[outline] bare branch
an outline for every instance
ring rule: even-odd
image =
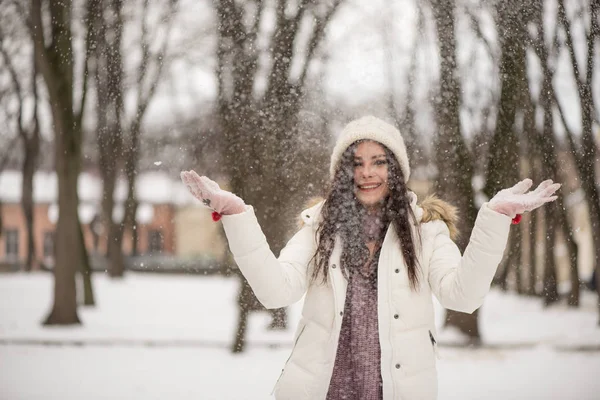
[[[54,77],[50,66],[48,62],[48,50],[45,44],[41,5],[41,0],[31,0],[31,12],[30,17],[31,23],[30,27],[32,39],[34,47],[35,61],[45,78],[46,82],[52,82]]]
[[[553,74],[556,67],[556,61],[559,56],[561,46],[559,42],[559,37],[558,35],[559,31],[558,26],[555,26],[554,32],[553,39],[548,49],[549,65],[552,69]],[[544,39],[543,37],[542,40],[541,45],[544,45],[543,41]],[[543,23],[540,18],[539,24]],[[558,25],[558,21],[557,23],[556,25]]]
[[[552,86],[551,91],[553,101],[557,108],[559,113],[560,119],[565,130],[566,135],[574,160],[577,165],[580,171],[583,167],[583,161],[580,156],[578,151],[577,146],[574,140],[574,135],[567,123],[564,111],[560,103],[556,92]]]
[[[29,19],[28,14],[25,9],[25,8],[21,2],[14,0],[9,0],[7,5],[12,5],[14,6],[16,10],[18,15],[22,18],[30,32],[30,34],[33,30],[32,22],[30,18]]]
[[[14,91],[17,97],[18,101],[17,123],[19,135],[24,135],[23,124],[23,95],[21,87],[17,73],[15,68],[11,61],[11,57],[7,52],[3,45],[4,39],[4,33],[0,27],[0,54],[4,60],[4,62],[11,78],[12,85],[14,86]]]
[[[38,104],[38,100],[39,96],[37,88],[37,77],[38,73],[37,66],[35,62],[35,56],[36,55],[32,54],[32,69],[31,84],[32,88],[33,100],[34,104],[32,121],[33,125],[31,129],[34,136],[39,136],[40,130],[39,125]]]
[[[276,25],[279,26],[285,19],[285,9],[286,1],[284,0],[276,0],[276,4],[275,8],[276,12]]]
[[[248,39],[249,45],[253,47],[254,43],[256,42],[256,38],[257,38],[261,20],[261,14],[262,16],[261,9],[262,11],[263,1],[261,0],[257,0],[256,3],[256,14],[252,28],[248,34]]]
[[[579,64],[576,58],[571,30],[571,25],[566,14],[566,12],[564,4],[564,0],[558,0],[558,17],[561,24],[563,25],[566,37],[568,50],[571,60],[573,72],[577,83],[578,89],[581,87],[582,81],[581,81]]]
[[[293,22],[296,27],[300,23],[303,16],[308,5],[308,3],[312,0],[301,0],[300,5],[299,3],[297,13],[296,15]],[[285,6],[284,4],[281,8],[283,13],[283,9]]]
[[[554,76],[555,70],[555,62],[558,57],[560,45],[558,41],[558,29],[554,29],[554,34],[552,42],[548,48],[545,43],[545,31],[541,12],[533,17],[532,22],[537,26],[538,32],[537,38],[530,37],[531,48],[539,58],[541,62],[546,64],[542,68],[547,68],[550,76]]]
[[[241,66],[244,70],[242,74],[248,77],[254,77],[258,68],[258,60],[260,53],[256,47],[256,42],[258,35],[262,18],[263,12],[262,8],[263,4],[262,0],[258,0],[256,4],[257,8],[255,19],[255,22],[251,30],[247,36],[245,49],[244,60]],[[254,79],[247,79],[247,86],[241,85],[240,86],[246,93],[246,95],[251,95],[254,84]]]
[[[7,145],[6,150],[4,154],[2,154],[2,158],[0,158],[0,171],[3,171],[10,160],[12,155],[14,154],[14,148],[19,138],[19,135],[15,135],[10,141],[8,147]]]
[[[589,34],[587,36],[587,54],[586,83],[587,85],[591,85],[593,81],[594,65],[594,56],[595,40],[598,34],[599,27],[598,22],[598,5],[594,6],[594,1],[592,0],[590,8],[590,25],[591,25]]]
[[[142,89],[145,78],[147,71],[148,61],[150,56],[148,38],[148,29],[146,19],[148,15],[148,6],[149,0],[144,0],[142,9],[141,32],[140,43],[142,54],[140,64],[138,70],[139,70],[137,82],[138,89],[137,98],[140,99],[142,98]]]
[[[465,14],[469,17],[470,22],[478,39],[482,41],[486,49],[489,54],[491,60],[495,60],[494,52],[490,43],[483,33],[481,29],[481,24],[479,18],[465,5],[464,10]]]
[[[96,0],[87,0],[86,23],[86,30],[87,28],[85,43],[85,57],[83,62],[82,83],[81,97],[80,101],[79,110],[75,112],[74,118],[76,126],[80,128],[82,124],[86,101],[87,97],[89,76],[89,67],[92,50],[92,45],[97,37],[94,28],[94,19],[98,16],[100,2]]]
[[[596,0],[591,0],[591,23],[590,36],[588,39],[588,54],[587,75],[586,75],[588,84],[591,85],[594,80],[594,70],[595,72],[594,64],[595,60],[594,53],[594,47],[597,39],[600,38],[600,1]],[[592,103],[590,106],[592,112],[595,117],[596,123],[600,126],[600,115],[594,96],[590,96]],[[597,144],[600,148],[600,143]]]
[[[276,11],[276,25],[272,39],[272,59],[271,72],[266,92],[266,97],[267,101],[276,101],[285,89],[288,84],[289,75],[293,57],[293,47],[299,23],[306,8],[300,8],[295,16],[292,20],[288,20],[285,16],[285,1],[281,0],[277,2]]]
[[[325,28],[331,19],[341,3],[341,0],[335,0],[333,4],[324,17],[317,19],[315,27],[311,35],[309,42],[306,59],[298,82],[296,86],[300,88],[304,87],[308,69],[313,58],[314,54],[324,35]]]
[[[162,76],[162,74],[166,60],[166,55],[173,25],[173,20],[172,16],[176,6],[175,2],[171,2],[170,6],[165,18],[167,24],[166,29],[165,38],[158,52],[152,58],[148,49],[145,54],[146,62],[140,65],[140,76],[144,78],[148,76],[148,69],[151,64],[156,65],[156,72],[153,77],[149,79],[151,81],[147,93],[143,92],[144,82],[138,78],[138,105],[136,115],[134,119],[141,119],[154,94]],[[146,45],[147,49],[150,46]]]

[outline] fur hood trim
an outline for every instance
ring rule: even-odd
[[[456,225],[458,218],[458,212],[457,208],[433,195],[428,195],[419,205],[423,210],[423,214],[421,219],[421,223],[425,223],[437,220],[441,220],[446,223],[450,232],[451,239],[454,240],[460,235]]]
[[[457,208],[433,195],[429,195],[417,206],[422,209],[422,215],[419,223],[425,223],[437,220],[441,220],[447,225],[450,232],[450,237],[454,240],[458,237],[459,233],[456,224],[458,220],[458,212]],[[307,224],[315,222],[316,218],[320,212],[324,199],[320,197],[314,197],[305,202],[304,210],[299,217],[297,223],[300,228]]]

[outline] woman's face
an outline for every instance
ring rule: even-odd
[[[387,196],[389,192],[388,183],[388,163],[385,152],[384,147],[378,143],[373,141],[365,141],[358,144],[354,154],[354,190],[357,198],[360,203],[367,208],[371,208],[381,203]]]

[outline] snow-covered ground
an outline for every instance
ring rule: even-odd
[[[266,313],[254,314],[250,320],[248,333],[249,343],[247,352],[233,356],[228,350],[236,323],[237,280],[213,277],[130,274],[122,281],[112,281],[100,274],[94,277],[97,307],[90,309],[80,308],[81,328],[44,328],[39,325],[51,305],[52,279],[47,273],[0,275],[0,400],[67,399],[267,399],[291,348],[291,339],[301,304],[291,307],[289,331],[269,332],[265,328],[270,320]],[[579,310],[571,310],[559,305],[545,311],[537,299],[526,299],[493,291],[488,297],[480,315],[482,334],[489,347],[473,350],[442,346],[439,367],[439,400],[498,399],[600,399],[600,351],[564,351],[584,346],[600,347],[600,331],[596,323],[595,297],[586,292]],[[441,330],[439,335],[441,344],[460,340],[455,333]],[[440,312],[437,319],[440,325],[444,315]]]

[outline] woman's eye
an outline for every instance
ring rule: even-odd
[[[377,160],[376,163],[376,165],[384,165],[388,164],[387,160]]]
[[[362,164],[363,163],[355,162],[354,163],[354,167],[360,167]]]

